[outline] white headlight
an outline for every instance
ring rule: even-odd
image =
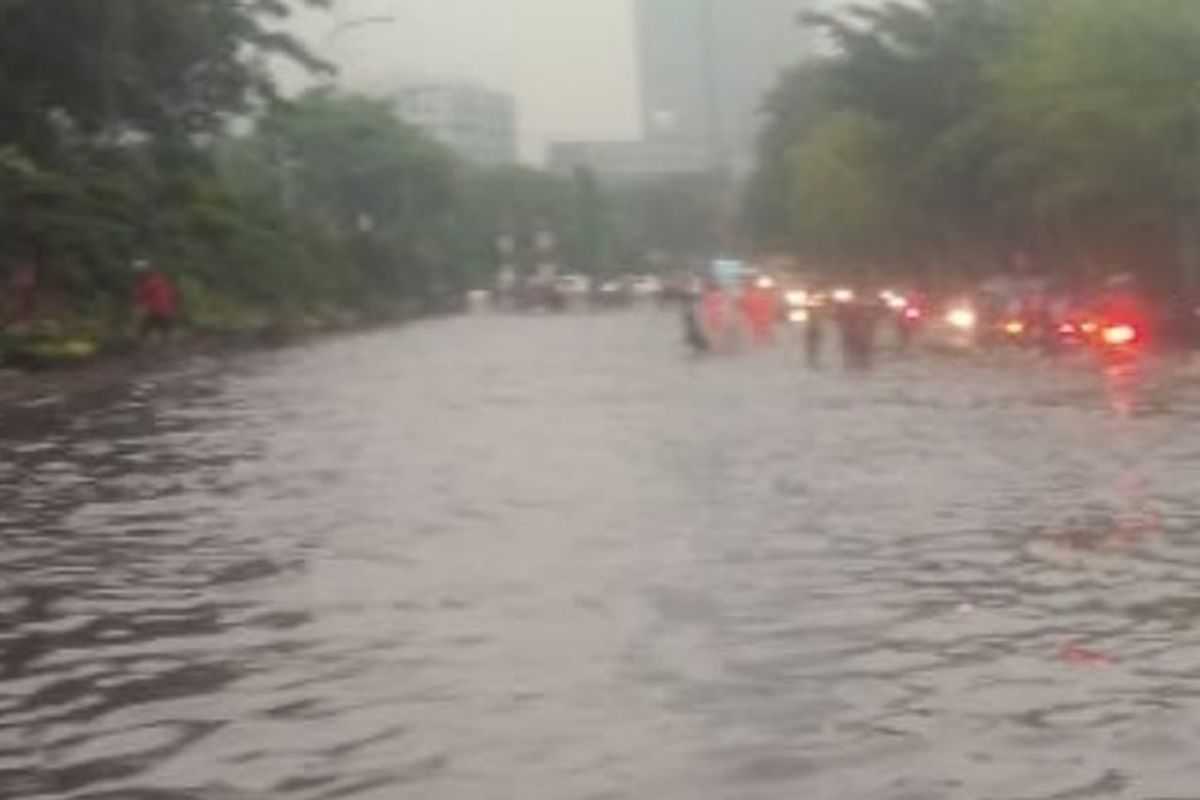
[[[973,330],[977,326],[978,318],[976,313],[973,309],[964,307],[951,309],[947,314],[946,319],[947,323],[958,329],[966,331]]]

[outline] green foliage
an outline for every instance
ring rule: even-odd
[[[834,44],[832,55],[798,69],[781,83],[768,104],[768,127],[761,146],[761,166],[748,195],[747,212],[759,242],[785,242],[810,255],[897,261],[911,255],[931,260],[985,250],[995,261],[1031,243],[1050,253],[1081,255],[1136,241],[1162,253],[1177,226],[1200,215],[1200,4],[1186,0],[1162,0],[1150,6],[1131,0],[925,0],[919,3],[891,3],[809,18]]]
[[[252,136],[226,147],[223,174],[245,205],[279,221],[275,229],[287,231],[310,253],[325,252],[340,273],[336,281],[358,301],[381,304],[406,294],[423,300],[438,288],[436,275],[455,260],[452,241],[457,207],[456,167],[448,152],[398,121],[383,104],[318,89],[264,117]],[[266,285],[279,287],[278,275]]]
[[[298,43],[277,31],[277,23],[289,16],[289,3],[281,0],[9,0],[0,5],[0,126],[6,138],[39,153],[65,143],[122,141],[137,135],[170,142],[219,131],[230,116],[247,113],[273,92],[264,57],[283,55],[315,67],[319,65]],[[328,0],[303,0],[307,5],[326,6]]]
[[[786,172],[794,182],[790,194],[794,202],[791,217],[799,236],[821,254],[831,256],[870,256],[873,248],[897,244],[903,234],[905,210],[903,180],[900,167],[901,153],[894,151],[894,133],[885,123],[859,112],[847,110],[828,115],[791,152]]]
[[[522,166],[467,168],[461,171],[459,181],[462,194],[462,222],[469,231],[476,257],[493,264],[497,256],[493,249],[498,236],[506,236],[514,239],[516,266],[529,271],[544,257],[553,258],[564,268],[589,274],[601,272],[608,267],[614,236],[612,214],[607,197],[590,173],[582,172],[566,177]],[[544,233],[551,234],[555,244],[554,253],[538,253],[537,238]]]
[[[784,76],[765,101],[766,126],[760,140],[759,165],[746,190],[743,211],[743,225],[761,246],[784,247],[795,244],[796,236],[792,218],[792,183],[789,165],[791,150],[808,137],[814,125],[819,124],[824,113],[834,107],[829,96],[830,76],[825,64],[814,62],[800,65]]]
[[[571,219],[564,233],[568,252],[572,254],[575,267],[584,274],[599,274],[609,267],[614,234],[611,212],[608,202],[594,174],[582,168],[573,175],[571,188],[572,196]]]
[[[1160,0],[1152,9],[1119,0],[1068,0],[1049,8],[996,68],[999,107],[1009,144],[1001,164],[1008,177],[1027,192],[1034,219],[1067,216],[1086,218],[1096,227],[1162,217],[1188,198],[1200,175],[1197,162],[1200,132],[1196,124],[1200,96],[1200,6],[1183,0]]]
[[[639,264],[641,257],[655,254],[665,260],[662,265],[678,267],[719,252],[721,245],[718,221],[721,213],[721,203],[727,187],[722,177],[710,174],[695,174],[664,177],[629,183],[611,189],[615,234],[622,262],[636,265],[642,269],[652,269],[660,264]]]
[[[22,343],[33,334],[42,355],[70,336],[105,343],[129,341],[131,259],[149,258],[171,275],[180,291],[187,319],[195,328],[250,329],[434,310],[449,306],[466,288],[490,284],[497,263],[496,238],[503,233],[519,238],[525,267],[547,254],[567,268],[597,273],[609,267],[616,249],[614,212],[605,193],[588,173],[566,178],[522,167],[484,168],[461,163],[446,149],[398,120],[389,105],[323,88],[289,101],[277,97],[266,64],[285,57],[319,71],[325,66],[280,31],[294,7],[330,5],[322,0],[0,0],[0,289],[13,268],[34,265],[43,318],[12,325],[0,295],[0,330],[7,324]],[[542,232],[552,233],[557,246],[552,254],[537,253],[534,242]]]
[[[127,305],[130,258],[149,255],[188,285],[204,285],[209,292],[231,291],[248,301],[289,295],[301,270],[283,271],[313,257],[280,228],[261,225],[215,172],[211,147],[232,118],[256,111],[274,96],[264,58],[286,56],[316,68],[321,66],[294,41],[274,29],[291,11],[281,0],[252,0],[236,3],[200,0],[11,0],[0,4],[0,277],[16,264],[35,264],[43,313],[71,320],[110,318]],[[273,268],[280,292],[266,292],[259,274]],[[325,5],[324,0],[303,0],[313,6]]]

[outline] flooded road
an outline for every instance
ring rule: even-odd
[[[351,799],[542,800],[882,800],[1196,797],[1200,773],[1200,371],[1176,360],[1124,371],[1030,357],[885,359],[868,375],[804,371],[799,348],[698,362],[684,357],[674,317],[644,313],[560,318],[464,318],[191,366],[90,397],[8,411],[0,424],[0,797],[133,800]]]

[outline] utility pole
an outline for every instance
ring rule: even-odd
[[[342,37],[349,33],[373,26],[390,25],[397,22],[398,18],[393,15],[370,15],[336,22],[323,39],[323,49],[328,50],[334,47]],[[330,75],[328,84],[331,88],[339,82],[340,71],[335,65],[333,74]],[[327,59],[332,62],[334,58]]]
[[[697,0],[697,9],[700,19],[701,50],[703,63],[702,67],[708,131],[708,147],[710,151],[714,184],[715,229],[724,255],[729,255],[733,249],[734,229],[737,200],[733,173],[721,104],[721,82],[723,74],[723,56],[718,40],[715,0]]]
[[[723,171],[728,167],[728,155],[724,129],[724,123],[720,102],[721,63],[722,54],[717,41],[714,0],[698,0],[698,9],[700,27],[702,66],[708,133],[708,144],[715,167]]]
[[[356,29],[377,25],[391,24],[396,22],[397,18],[392,15],[377,15],[358,18],[338,23],[327,33],[324,42],[325,46],[332,46],[341,37],[345,34]]]

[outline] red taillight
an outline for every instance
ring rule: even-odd
[[[1105,326],[1102,332],[1102,339],[1106,345],[1117,347],[1130,345],[1136,342],[1139,337],[1137,329],[1134,326],[1126,324]]]
[[[919,320],[923,314],[919,308],[909,305],[904,311],[904,318],[911,321]]]
[[[1064,322],[1058,326],[1058,334],[1065,336],[1074,336],[1078,331],[1077,327],[1072,323],[1068,322]]]

